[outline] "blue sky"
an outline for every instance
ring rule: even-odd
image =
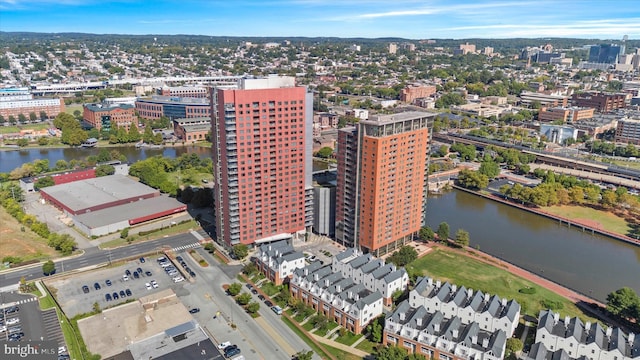
[[[158,0],[153,1],[123,0],[0,0],[0,31],[116,33],[121,34],[191,34],[221,36],[286,36],[385,37],[402,37],[411,39],[448,38],[572,37],[585,38],[619,39],[626,34],[632,39],[640,39],[640,0],[354,0]]]

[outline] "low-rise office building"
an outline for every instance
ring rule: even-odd
[[[210,117],[211,113],[208,98],[173,97],[163,96],[153,96],[150,98],[140,98],[136,100],[135,107],[140,117],[154,120],[159,119],[164,116],[170,119],[206,117]]]
[[[179,139],[185,141],[198,141],[205,140],[211,129],[211,118],[203,117],[198,117],[194,118],[186,118],[174,119],[173,122],[174,135]]]
[[[128,131],[131,126],[138,127],[138,122],[134,107],[132,105],[122,104],[114,104],[99,103],[95,104],[85,104],[83,107],[83,120],[85,123],[98,130],[110,130],[114,125],[120,128],[124,128]]]
[[[618,142],[632,144],[636,145],[640,145],[640,119],[623,118],[617,121],[617,124],[615,136],[615,141]]]
[[[550,122],[561,121],[564,123],[571,122],[575,122],[590,119],[594,117],[595,108],[567,107],[554,107],[550,108],[544,107],[540,109],[538,116],[538,120],[542,122]]]
[[[42,98],[34,99],[31,94],[24,94],[18,93],[15,95],[10,95],[0,96],[0,115],[4,117],[6,121],[10,117],[18,118],[20,115],[24,115],[29,120],[32,112],[36,115],[38,119],[42,118],[41,113],[45,113],[47,118],[55,118],[59,113],[64,112],[65,106],[62,98],[56,99],[52,99]]]
[[[409,301],[405,299],[385,320],[385,325],[383,333],[383,344],[404,348],[410,353],[421,354],[431,359],[450,360],[475,359],[480,360],[498,360],[504,357],[507,337],[503,330],[484,331],[477,322],[466,323],[459,317],[446,317],[444,313],[438,310],[430,312],[423,306],[412,307]]]
[[[545,93],[524,91],[520,95],[520,102],[524,105],[530,105],[536,102],[543,106],[556,107],[561,106],[566,107],[568,103],[568,97],[557,93]]]
[[[626,94],[610,94],[594,92],[595,93],[587,93],[573,94],[571,101],[572,105],[582,107],[588,107],[593,108],[598,112],[608,112],[626,107]]]

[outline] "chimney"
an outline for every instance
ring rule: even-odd
[[[477,335],[473,335],[471,338],[472,344],[478,344],[478,339]]]
[[[452,329],[452,335],[454,339],[457,339],[459,334],[459,333],[458,329],[454,329],[453,331]]]
[[[565,315],[564,322],[565,327],[568,327],[570,323],[570,318],[568,315],[566,317]]]
[[[454,293],[455,293],[457,289],[457,285],[453,284],[451,286],[451,292]]]
[[[348,291],[348,298],[353,298],[353,293],[350,289],[350,291]]]
[[[484,302],[488,302],[490,297],[491,296],[487,293],[485,293],[484,296]]]
[[[556,325],[559,321],[559,313],[553,313],[554,325]]]
[[[441,287],[441,282],[442,281],[438,280],[436,282],[436,287],[439,288]]]
[[[473,295],[473,290],[471,289],[467,289],[467,295],[469,299],[471,299]]]
[[[354,300],[357,301],[359,300],[359,295],[357,292],[354,297]]]
[[[440,331],[440,325],[441,324],[437,323],[435,324],[434,325],[434,330],[436,333]]]
[[[431,278],[427,278],[427,281],[428,285],[432,285],[433,283],[433,279]]]
[[[329,279],[325,279],[325,287],[328,287],[329,285]]]
[[[585,324],[584,328],[587,332],[588,334],[591,330],[591,322],[589,321],[588,320]]]
[[[419,316],[416,320],[416,324],[418,327],[422,326],[422,318],[420,317]],[[634,335],[632,334],[630,334],[630,339],[631,337],[631,335]]]
[[[490,338],[486,337],[482,340],[482,347],[486,349],[487,347],[488,349],[489,343],[489,339]]]
[[[314,279],[314,281],[318,281],[319,279],[319,274],[315,273],[313,277]]]
[[[402,321],[406,320],[405,319],[405,314],[406,313],[403,312],[399,313],[399,319]]]
[[[612,327],[608,327],[606,331],[606,335],[607,337],[611,337],[612,332],[613,328]]]
[[[635,339],[635,334],[633,333],[629,333],[628,338],[629,345],[632,346]]]
[[[336,285],[336,292],[339,293],[341,292],[341,287],[338,283],[338,285]]]
[[[308,267],[305,267],[304,270],[304,275],[307,276],[308,276],[309,272],[309,271]]]
[[[502,298],[501,300],[501,304],[503,307],[506,306],[507,302],[507,299],[506,298]]]

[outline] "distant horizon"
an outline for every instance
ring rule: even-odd
[[[0,0],[1,21],[0,32],[81,33],[99,35],[181,35],[229,37],[319,37],[376,39],[380,38],[425,39],[460,39],[567,38],[609,40],[620,39],[626,34],[631,39],[640,39],[640,10],[636,0],[601,1],[597,0],[521,0],[397,0],[392,2],[385,0],[240,0],[231,1],[211,0],[159,0],[152,2],[139,0]]]
[[[178,36],[184,36],[222,38],[250,38],[265,39],[274,38],[286,40],[292,38],[319,39],[325,38],[330,39],[340,39],[345,40],[352,39],[375,40],[399,40],[414,41],[441,40],[454,41],[477,40],[513,40],[517,39],[530,40],[551,40],[558,39],[589,40],[620,42],[622,38],[591,38],[569,37],[515,37],[507,38],[491,37],[445,38],[410,38],[385,36],[377,37],[362,37],[318,36],[306,36],[290,35],[286,36],[248,35],[211,35],[182,33],[170,34],[156,34],[152,33],[144,34],[120,33],[107,33],[75,32],[52,32],[30,31],[6,31],[0,30],[0,34],[33,34],[56,35],[70,35],[74,34],[104,36],[137,36],[142,37],[161,36],[165,37]],[[626,41],[640,41],[640,37],[636,38],[629,37]]]

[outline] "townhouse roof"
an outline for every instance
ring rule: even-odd
[[[378,269],[384,266],[384,262],[379,259],[374,259],[374,260],[367,263],[363,265],[360,269],[363,273],[369,273],[374,272]]]
[[[123,110],[132,109],[134,108],[134,106],[129,104],[112,104],[96,103],[92,103],[90,104],[85,104],[85,108],[93,112],[100,112],[107,111],[107,112],[119,109]]]
[[[336,260],[341,262],[346,259],[357,256],[357,250],[353,248],[349,248],[344,251],[338,254],[334,257]]]
[[[407,273],[405,269],[403,268],[399,270],[396,270],[385,275],[383,279],[387,284],[393,282],[398,279],[403,277]]]
[[[382,296],[378,291],[372,292],[368,290],[365,291],[370,293],[369,294],[365,296],[360,298],[354,305],[354,307],[362,311],[365,307],[375,303],[382,300]]]
[[[356,269],[359,268],[368,263],[374,258],[371,254],[366,254],[357,257],[349,262],[348,264],[350,265],[352,269]]]

